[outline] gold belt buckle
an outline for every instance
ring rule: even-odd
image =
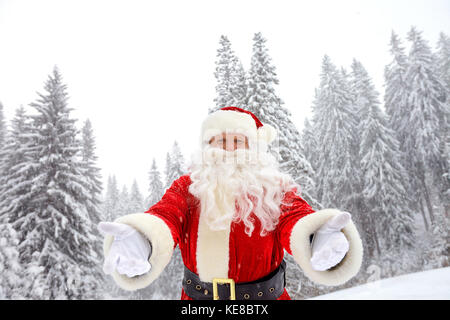
[[[235,286],[235,282],[233,279],[227,278],[214,278],[213,281],[213,299],[215,300],[219,300],[218,289],[218,284],[230,284],[230,300],[236,300]]]

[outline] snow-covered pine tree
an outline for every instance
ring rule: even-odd
[[[3,148],[5,147],[6,142],[7,130],[4,117],[3,109],[3,105],[1,101],[0,102],[0,183],[3,176],[6,175],[6,172],[2,172],[2,162],[3,158],[7,155],[3,152]],[[1,189],[3,184],[4,183],[0,184],[0,202],[1,200],[1,193],[2,195]],[[1,213],[1,206],[0,208],[0,215]]]
[[[381,239],[379,233],[379,228],[376,226],[381,222],[378,218],[379,210],[375,212],[373,206],[372,202],[364,197],[364,192],[367,188],[366,173],[366,169],[363,165],[362,158],[365,154],[362,148],[363,143],[362,138],[366,133],[366,128],[362,126],[367,123],[367,117],[370,115],[369,110],[378,104],[378,95],[366,71],[361,64],[353,58],[351,76],[341,71],[341,73],[347,80],[350,85],[350,92],[354,107],[354,114],[357,125],[355,131],[356,145],[352,148],[352,155],[356,161],[353,169],[354,171],[355,192],[360,195],[359,204],[360,209],[357,213],[358,221],[364,230],[363,238],[366,249],[365,251],[369,257],[380,256],[381,252]],[[370,263],[366,258],[366,266]]]
[[[21,262],[36,267],[41,267],[43,271],[34,275],[33,281],[41,284],[38,297],[34,289],[27,292],[29,299],[82,299],[98,297],[100,285],[96,259],[92,259],[93,252],[93,225],[89,218],[86,204],[89,200],[88,187],[83,175],[81,163],[79,159],[80,145],[76,138],[78,133],[75,127],[76,120],[70,117],[71,108],[67,105],[68,96],[66,87],[57,66],[44,84],[45,94],[39,94],[39,98],[30,104],[38,114],[31,116],[34,129],[32,139],[36,146],[30,165],[33,169],[32,186],[26,200],[32,209],[13,222],[13,226],[22,233],[24,239],[19,246]]]
[[[171,161],[170,152],[167,152],[166,155],[166,160],[164,172],[165,178],[165,185],[164,190],[167,190],[168,186],[169,188],[170,186],[173,181],[171,175],[171,166],[172,168]]]
[[[119,199],[116,214],[115,212],[116,217],[118,217],[131,213],[130,206],[130,197],[127,186],[123,185],[122,189],[119,195]]]
[[[354,114],[354,108],[348,86],[344,85],[342,75],[326,54],[322,62],[322,69],[320,77],[320,85],[316,92],[316,96],[313,106],[313,113],[312,126],[316,136],[317,144],[317,159],[315,164],[316,172],[317,200],[325,207],[337,207],[355,214],[359,212],[358,204],[355,200],[359,178],[354,176],[354,167],[360,159],[354,159],[355,135],[357,124],[357,120]]]
[[[103,236],[98,232],[96,227],[103,218],[101,209],[102,201],[101,196],[103,188],[101,180],[100,168],[97,167],[96,163],[98,158],[95,153],[96,146],[92,125],[89,119],[87,119],[82,127],[81,148],[81,169],[88,185],[89,194],[89,198],[86,205],[90,219],[94,227],[93,236],[95,240],[93,246],[97,256],[92,258],[97,260],[96,265],[98,269],[98,274],[104,275],[103,271],[101,270],[103,254]],[[105,281],[104,277],[98,280],[103,282]]]
[[[442,163],[442,187],[439,193],[441,201],[443,204],[445,211],[445,216],[450,218],[450,130],[449,132],[450,124],[450,118],[447,113],[446,120],[446,125],[444,122],[443,130],[441,134],[443,138],[441,141],[441,151],[443,160]],[[450,110],[450,37],[445,34],[446,33],[441,32],[439,37],[436,55],[438,73],[446,91],[441,94],[445,110]]]
[[[83,174],[88,183],[88,187],[90,198],[88,204],[88,211],[90,218],[96,226],[101,219],[100,206],[101,202],[100,198],[103,187],[102,188],[100,169],[96,165],[97,160],[98,158],[95,153],[95,140],[91,123],[89,119],[87,119],[84,124],[82,130],[82,138],[81,161]]]
[[[255,33],[253,40],[253,44],[251,64],[248,74],[247,92],[246,103],[248,105],[249,111],[255,111],[263,109],[260,113],[264,116],[264,109],[274,108],[283,104],[282,100],[275,94],[275,85],[279,84],[275,66],[272,63],[272,59],[269,55],[266,45],[267,40],[263,37],[261,33]],[[268,111],[272,111],[270,114],[274,113],[272,109]]]
[[[175,140],[174,143],[170,152],[171,153],[167,153],[165,173],[166,179],[166,184],[165,189],[167,189],[173,182],[175,180],[186,173],[185,165],[185,161],[178,144]]]
[[[131,189],[130,194],[130,208],[131,213],[136,213],[145,211],[144,208],[143,201],[143,197],[139,189],[136,179],[134,179]]]
[[[226,36],[222,35],[219,42],[219,49],[217,50],[216,71],[213,73],[217,81],[216,90],[217,95],[214,99],[214,104],[215,106],[209,109],[209,114],[223,107],[232,106],[241,107],[245,97],[245,72],[241,63],[231,48],[231,43]]]
[[[407,103],[408,89],[405,82],[405,76],[408,65],[407,57],[402,46],[401,41],[396,33],[392,30],[390,44],[390,52],[392,56],[392,61],[385,67],[384,74],[385,84],[384,105],[386,113],[389,117],[389,124],[396,134],[400,144],[404,143],[407,130],[406,125],[405,116],[407,113]]]
[[[409,92],[407,103],[408,109],[407,127],[408,131],[404,143],[404,149],[407,156],[408,166],[411,170],[410,177],[410,184],[416,192],[413,196],[421,206],[426,208],[432,225],[434,221],[434,213],[432,194],[436,185],[442,186],[442,155],[441,151],[443,126],[447,124],[448,109],[446,110],[441,96],[445,89],[444,85],[438,75],[435,58],[427,42],[416,28],[412,27],[408,34],[408,39],[411,43],[410,52],[408,58],[409,63],[405,76],[405,82]]]
[[[386,113],[388,117],[388,125],[394,132],[399,143],[399,147],[400,155],[399,159],[402,165],[407,171],[408,177],[414,174],[409,166],[409,156],[406,147],[405,142],[410,130],[409,123],[410,109],[408,105],[409,89],[405,79],[408,66],[408,58],[403,47],[400,39],[396,33],[392,30],[390,42],[390,52],[392,56],[392,61],[386,66],[384,71],[385,87],[384,104]],[[421,214],[424,222],[425,228],[429,228],[425,212],[422,205],[417,207]],[[412,195],[415,191],[411,184],[407,183],[406,190],[409,195]]]
[[[349,75],[344,68],[338,69],[331,61],[328,55],[324,55],[322,62],[319,86],[316,90],[313,105],[312,129],[316,138],[316,159],[314,164],[317,198],[323,207],[335,207],[350,212],[353,220],[361,230],[365,230],[363,237],[374,233],[374,225],[367,222],[362,195],[362,182],[359,151],[360,138],[358,128],[361,119],[355,105],[355,97]],[[374,247],[372,242],[362,241],[367,245]]]
[[[155,159],[153,159],[152,166],[149,172],[149,182],[148,197],[146,198],[145,205],[145,210],[147,210],[151,206],[157,202],[162,198],[164,190],[163,188],[163,184],[161,179],[161,175],[157,167]]]
[[[231,48],[231,43],[226,36],[222,35],[219,42],[219,47],[217,51],[216,69],[214,75],[217,81],[216,90],[217,95],[214,99],[214,101],[216,108],[226,107],[231,105],[234,100],[231,91],[231,84],[234,71],[232,69],[232,62],[235,56],[233,51]]]
[[[25,225],[26,226],[37,217],[28,213],[34,211],[29,201],[32,185],[33,167],[33,156],[35,153],[35,147],[32,139],[34,129],[30,123],[30,117],[26,115],[25,109],[21,106],[15,111],[15,116],[11,122],[11,130],[7,136],[4,148],[1,151],[3,155],[1,160],[0,191],[0,224],[4,226],[16,224],[11,234],[15,234],[14,238],[7,237],[8,243],[4,248],[9,248],[11,243],[17,252],[17,264],[24,265],[23,260],[20,256],[20,245],[26,241],[30,241],[30,234],[19,230]],[[43,272],[44,268],[38,263],[39,252],[35,251],[30,260],[30,263],[25,264],[26,268],[22,267],[23,273],[19,276],[24,280],[20,283],[16,283],[17,294],[24,298],[33,296],[39,297],[43,290],[36,292],[35,288],[44,288],[46,284],[37,277]],[[7,254],[8,257],[15,256],[15,252],[12,251]],[[11,291],[7,290],[3,294],[9,295]],[[2,230],[2,234],[6,234],[6,230]],[[10,260],[11,264],[15,264],[14,260]],[[40,236],[36,233],[35,237]]]
[[[0,151],[4,145],[7,131],[4,115],[3,109],[3,105],[1,101],[0,102]]]
[[[9,223],[0,223],[0,300],[6,299],[11,300],[21,299],[24,298],[23,291],[24,282],[23,275],[24,270],[19,262],[19,252],[17,248],[19,242],[17,233]]]
[[[353,60],[352,67],[352,80],[356,106],[359,111],[361,122],[358,130],[361,134],[360,156],[363,178],[363,192],[366,211],[364,213],[368,219],[366,223],[375,225],[376,229],[371,228],[363,231],[369,231],[370,237],[366,240],[375,242],[370,248],[377,248],[379,254],[392,254],[398,257],[407,256],[415,242],[412,211],[409,207],[410,201],[405,187],[408,182],[405,170],[401,164],[399,146],[394,132],[388,127],[386,119],[380,108],[379,95],[374,86],[371,79],[362,64],[358,60]]]
[[[317,145],[316,137],[312,130],[312,126],[308,118],[305,118],[304,123],[304,124],[301,136],[301,141],[304,149],[305,155],[305,157],[314,169],[315,155],[315,149]]]
[[[110,175],[108,178],[106,192],[103,204],[103,219],[106,221],[114,221],[118,217],[119,205],[119,195],[120,193],[118,188],[117,181],[115,175]]]
[[[27,212],[31,211],[30,203],[27,201],[32,187],[32,180],[31,182],[32,173],[31,162],[32,164],[33,145],[31,139],[32,128],[30,124],[30,118],[25,114],[25,110],[22,106],[16,109],[15,116],[11,122],[11,129],[6,139],[4,147],[0,150],[1,154],[0,169],[0,222],[16,222],[21,219],[25,219]],[[19,233],[19,242],[23,241],[24,233]]]
[[[238,107],[245,109],[246,105],[245,104],[246,99],[247,83],[247,75],[241,61],[237,57],[234,61],[234,72],[235,70],[234,79],[235,79],[232,88],[231,88],[234,101],[232,105]]]
[[[277,129],[278,133],[277,140],[269,147],[269,151],[275,154],[278,158],[280,165],[280,170],[291,175],[293,178],[302,188],[301,192],[306,201],[314,207],[318,207],[318,202],[311,194],[314,184],[312,178],[314,175],[311,165],[304,156],[305,152],[300,140],[301,140],[300,134],[291,119],[291,112],[283,106],[284,102],[278,97],[275,91],[275,85],[279,84],[275,68],[269,55],[266,45],[266,40],[261,33],[256,33],[253,39],[253,54],[251,60],[251,66],[248,74],[247,89],[247,95],[245,105],[247,110],[252,112],[264,123],[268,123]]]
[[[303,147],[304,153],[305,158],[311,165],[313,172],[315,171],[314,165],[317,160],[317,154],[316,150],[317,146],[317,142],[315,133],[313,131],[312,125],[307,117],[304,119],[304,125],[301,136],[301,143]],[[308,191],[312,198],[317,199],[316,189],[316,185],[313,177],[311,180],[311,185]],[[321,204],[316,201],[314,206],[317,210],[322,208]]]
[[[426,249],[424,253],[425,257],[422,258],[426,261],[425,268],[428,269],[440,268],[449,267],[450,263],[449,258],[449,248],[450,238],[448,230],[448,219],[445,215],[441,213],[436,213],[436,222],[432,225],[429,242],[431,244]]]
[[[450,87],[450,37],[442,31],[439,36],[439,40],[438,40],[436,53],[438,73],[445,86],[448,91]],[[447,98],[450,98],[448,96],[447,94]]]
[[[342,91],[347,93],[350,100],[349,110],[353,110],[353,118],[356,124],[357,124],[355,128],[352,143],[350,147],[350,152],[352,159],[355,159],[353,166],[353,173],[354,193],[352,197],[356,209],[359,215],[365,212],[364,200],[362,195],[363,185],[363,175],[360,164],[361,160],[360,155],[361,136],[360,125],[362,120],[360,107],[356,104],[357,96],[357,89],[358,85],[354,82],[351,76],[344,67],[341,67],[340,72],[342,79]]]

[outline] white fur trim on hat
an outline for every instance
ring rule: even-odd
[[[268,144],[275,140],[275,139],[277,135],[277,130],[272,126],[268,124],[263,124],[263,126],[258,129],[258,131],[259,139],[264,141]]]
[[[268,144],[274,140],[276,136],[276,129],[272,126],[265,124],[258,129],[252,116],[246,113],[233,110],[218,110],[207,117],[202,124],[201,135],[201,145],[209,143],[210,139],[215,136],[222,133],[240,133],[246,135],[251,142],[256,142],[258,140],[263,140]]]
[[[324,209],[308,215],[300,219],[295,225],[292,230],[290,238],[290,246],[294,259],[299,265],[307,277],[311,280],[317,283],[329,286],[336,286],[345,283],[358,273],[362,263],[363,251],[362,241],[356,228],[351,220],[342,230],[350,245],[349,250],[344,258],[337,266],[325,271],[317,271],[313,269],[310,262],[311,254],[310,235],[316,231],[328,220],[332,217],[342,212],[336,209]]]
[[[170,261],[174,247],[174,242],[169,228],[164,221],[156,216],[146,213],[136,213],[123,216],[115,220],[115,222],[124,223],[131,226],[140,232],[150,241],[152,248],[152,252],[149,261],[151,265],[151,271],[143,275],[130,278],[114,271],[112,276],[118,286],[125,290],[132,291],[146,287],[154,281],[161,273],[166,266]],[[107,235],[104,241],[104,253],[106,258],[113,241],[113,236]]]

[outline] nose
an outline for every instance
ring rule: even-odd
[[[235,151],[237,148],[237,146],[232,139],[230,142],[228,139],[224,145],[223,144],[223,149],[227,151]]]

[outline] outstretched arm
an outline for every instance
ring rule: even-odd
[[[190,182],[190,178],[186,175],[179,178],[173,182],[159,202],[154,205],[144,213],[136,213],[123,216],[119,218],[114,222],[128,225],[136,230],[148,241],[151,246],[152,251],[148,261],[151,266],[149,272],[134,277],[130,277],[125,274],[121,274],[116,270],[112,272],[113,279],[122,288],[126,290],[136,290],[146,287],[158,277],[170,260],[174,249],[179,241],[188,208],[186,199]],[[105,257],[108,257],[114,241],[114,235],[105,235],[104,248]]]
[[[311,236],[315,233],[319,233],[320,228],[337,216],[342,215],[342,211],[335,209],[324,209],[316,212],[298,195],[291,191],[286,193],[284,201],[286,203],[281,206],[282,212],[278,229],[282,244],[288,253],[292,255],[307,277],[313,281],[324,285],[333,286],[339,285],[344,283],[353,277],[358,272],[362,262],[363,247],[359,234],[354,224],[351,220],[346,222],[344,227],[340,231],[348,242],[349,246],[344,258],[335,266],[329,269],[326,263],[323,271],[317,270],[319,266],[313,266],[315,263],[311,261],[312,255]],[[324,252],[320,248],[316,248],[315,252]],[[339,246],[333,249],[344,251]],[[318,259],[324,257],[318,254]],[[331,245],[334,241],[329,242]]]

